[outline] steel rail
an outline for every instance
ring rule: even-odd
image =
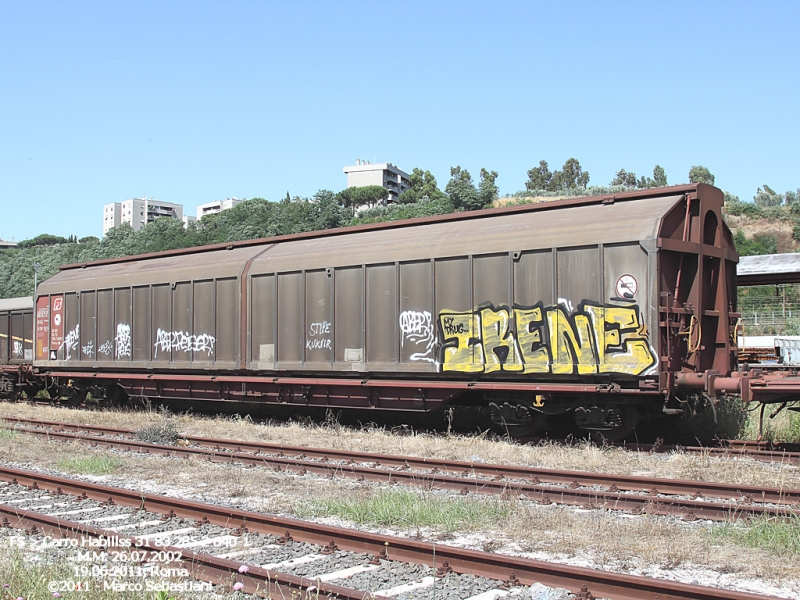
[[[55,538],[74,538],[89,537],[97,539],[104,538],[111,543],[103,547],[104,550],[119,548],[126,550],[130,548],[141,549],[154,556],[161,552],[170,552],[182,558],[174,560],[188,570],[192,578],[214,584],[232,585],[237,582],[241,583],[245,593],[267,592],[271,598],[273,593],[294,598],[317,598],[316,592],[308,593],[308,587],[316,587],[322,595],[350,600],[370,600],[374,597],[364,592],[249,565],[246,575],[239,572],[240,563],[184,548],[157,545],[147,540],[142,540],[126,534],[122,535],[113,530],[103,529],[0,503],[0,514],[3,518],[2,526],[25,530],[29,533],[39,533]],[[122,538],[130,542],[130,547],[119,543]]]
[[[172,456],[197,457],[216,462],[236,462],[305,474],[309,472],[328,477],[340,476],[386,483],[401,483],[431,489],[441,489],[488,494],[513,494],[545,504],[555,503],[635,512],[641,514],[675,514],[690,519],[701,518],[721,520],[757,515],[783,517],[800,514],[795,508],[785,505],[796,504],[800,491],[687,481],[646,478],[496,465],[475,465],[450,461],[431,461],[406,457],[390,457],[396,466],[402,464],[408,470],[391,470],[354,464],[353,455],[364,461],[383,462],[384,455],[340,452],[341,456],[352,460],[348,465],[293,458],[155,444],[125,439],[106,438],[39,429],[17,428],[21,432],[64,441],[79,441],[106,447]],[[723,503],[697,499],[700,495],[734,499],[736,503]],[[646,496],[619,492],[619,485],[638,492],[646,491]],[[477,474],[500,476],[500,479],[477,479],[469,476]],[[542,478],[567,487],[555,487],[541,484]],[[688,495],[695,499],[663,497],[663,494]],[[606,486],[606,490],[580,489],[580,486]],[[757,501],[781,504],[776,507],[753,503]],[[325,458],[331,451],[315,450]],[[125,430],[113,429],[114,434],[129,433]],[[103,428],[91,427],[94,432],[102,432]],[[81,426],[67,424],[74,430]],[[412,467],[426,472],[413,472]],[[451,476],[455,472],[460,472],[462,476]]]
[[[723,440],[720,446],[691,446],[652,444],[640,444],[626,443],[618,445],[627,450],[653,453],[682,452],[727,458],[738,458],[743,457],[770,463],[775,462],[787,464],[800,464],[800,452],[789,450],[790,445],[778,444],[774,445],[761,442],[740,440]]]
[[[185,500],[6,467],[0,467],[0,480],[60,493],[64,493],[185,518],[230,528],[237,527],[241,531],[251,531],[319,545],[334,545],[343,550],[368,553],[381,558],[428,565],[442,569],[528,585],[539,582],[547,586],[567,588],[587,598],[599,597],[616,600],[765,600],[770,597],[750,593],[610,572],[423,542],[376,534]],[[224,560],[226,568],[238,563]],[[11,507],[11,511],[23,512]]]
[[[586,486],[611,484],[622,490],[651,492],[655,487],[660,494],[686,495],[693,496],[698,494],[734,500],[750,496],[756,501],[779,503],[800,503],[800,489],[780,488],[686,480],[638,477],[604,473],[600,474],[590,472],[471,462],[318,448],[194,436],[181,436],[188,442],[218,450],[228,449],[238,453],[243,451],[273,454],[282,457],[286,454],[299,457],[359,462],[371,462],[386,467],[425,469],[437,469],[441,471],[512,479],[531,480],[547,483]],[[7,417],[3,417],[6,421],[18,424],[92,432],[99,434],[135,437],[136,432],[131,429],[106,427],[41,420]]]

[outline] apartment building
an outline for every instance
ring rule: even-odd
[[[197,206],[196,219],[199,220],[206,215],[218,213],[231,208],[246,200],[233,197],[206,203]]]
[[[362,187],[376,185],[384,187],[389,193],[389,202],[395,202],[400,194],[410,188],[409,175],[391,163],[372,164],[368,161],[357,159],[356,165],[343,167],[343,171],[347,176],[347,187]]]
[[[168,217],[175,218],[183,222],[183,205],[159,201],[144,196],[140,198],[133,198],[117,203],[104,204],[103,237],[111,229],[124,223],[129,223],[134,230],[139,230],[147,223],[151,222],[160,217]]]

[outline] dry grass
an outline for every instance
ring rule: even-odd
[[[191,415],[175,415],[168,418],[180,434],[258,441],[295,446],[321,447],[455,460],[511,464],[545,468],[605,472],[666,478],[781,487],[800,488],[800,468],[789,465],[763,463],[746,458],[730,459],[682,453],[661,454],[635,453],[613,448],[600,448],[587,444],[571,447],[549,444],[526,446],[488,439],[482,436],[417,434],[412,432],[399,435],[381,428],[358,430],[336,425],[325,426],[296,423],[269,425],[253,423],[248,418],[202,417]],[[142,412],[88,411],[2,403],[0,407],[0,416],[11,416],[127,428],[138,430],[155,427],[164,422],[166,417],[161,412]]]
[[[720,532],[708,524],[687,524],[671,518],[630,516],[600,511],[581,511],[566,507],[540,506],[514,499],[493,500],[490,518],[462,519],[455,527],[447,525],[447,516],[408,522],[409,501],[420,515],[448,496],[435,492],[399,493],[404,499],[384,487],[347,480],[298,477],[270,470],[212,463],[198,459],[181,459],[89,450],[81,444],[65,444],[20,435],[0,438],[0,462],[59,469],[59,462],[77,456],[113,457],[116,467],[113,474],[102,479],[112,485],[131,485],[141,492],[177,495],[193,500],[222,502],[248,509],[287,515],[312,514],[329,521],[379,506],[381,520],[360,519],[368,529],[496,551],[522,553],[537,558],[554,558],[568,562],[625,571],[704,567],[718,572],[800,584],[800,554],[756,545],[734,530]],[[693,479],[721,480],[800,487],[796,470],[785,466],[771,466],[746,460],[737,461],[690,455],[652,456],[586,446],[570,449],[554,446],[522,447],[475,437],[412,435],[397,436],[383,430],[357,431],[345,428],[294,424],[271,426],[254,424],[246,420],[201,418],[186,415],[169,417],[183,436],[188,434],[384,452],[455,459],[524,464]],[[140,429],[164,421],[164,414],[92,412],[0,404],[0,414]],[[480,510],[486,499],[468,497],[469,510]]]

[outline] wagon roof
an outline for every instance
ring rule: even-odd
[[[601,195],[497,208],[396,221],[340,228],[234,242],[115,258],[83,263],[67,264],[60,267],[61,271],[105,264],[126,263],[140,261],[146,258],[177,256],[195,255],[222,250],[229,250],[289,241],[319,239],[345,235],[360,232],[394,230],[428,224],[485,219],[503,214],[513,214],[537,212],[546,212],[574,206],[606,205],[610,203],[623,202],[647,198],[670,197],[690,193],[695,193],[704,188],[716,189],[704,184],[691,184],[627,192],[616,194]],[[598,214],[596,219],[603,219],[603,214]],[[629,215],[630,219],[635,219],[635,215]]]
[[[0,311],[32,310],[33,306],[33,300],[31,296],[24,297],[7,299],[0,299]]]

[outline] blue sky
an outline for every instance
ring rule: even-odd
[[[477,177],[481,167],[498,171],[501,193],[523,190],[527,170],[544,158],[555,169],[573,155],[591,175],[590,184],[607,185],[620,167],[650,176],[655,163],[665,167],[670,183],[685,183],[691,165],[706,165],[715,175],[718,186],[749,200],[763,183],[781,192],[800,187],[797,165],[800,2],[451,2],[271,2],[219,1],[101,2],[0,0],[0,238],[21,240],[43,233],[85,236],[102,234],[102,205],[140,195],[183,204],[191,215],[197,204],[231,196],[280,200],[285,194],[311,196],[317,189],[341,190],[347,183],[341,167],[362,159],[430,170],[444,189],[451,166],[460,165]]]

